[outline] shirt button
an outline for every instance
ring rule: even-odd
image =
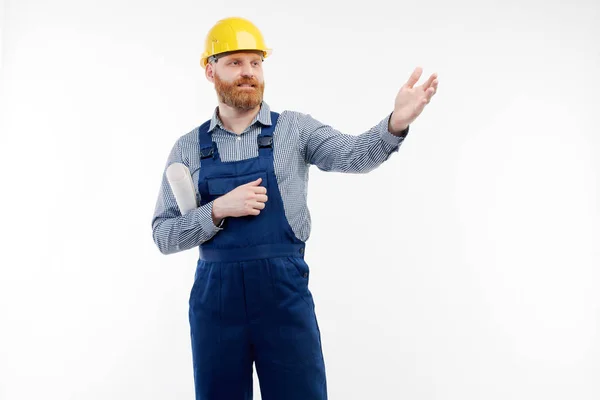
[[[307,278],[308,277],[308,273],[304,273],[304,278]]]
[[[237,138],[238,141],[242,139],[241,138],[239,135]]]

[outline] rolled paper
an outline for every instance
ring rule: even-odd
[[[178,206],[182,215],[198,207],[197,204],[195,190],[191,175],[189,170],[183,163],[173,163],[167,168],[166,173],[167,179],[174,195]]]

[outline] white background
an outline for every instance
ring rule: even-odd
[[[187,305],[198,250],[163,256],[152,241],[150,224],[166,158],[175,140],[209,118],[216,104],[215,92],[198,63],[207,30],[220,18],[237,15],[252,19],[275,51],[265,64],[266,100],[276,112],[289,109],[305,112],[345,132],[359,135],[391,112],[396,93],[417,65],[425,68],[420,84],[433,72],[439,73],[439,91],[411,129],[399,152],[377,170],[363,176],[311,171],[309,202],[314,225],[306,256],[312,271],[310,284],[322,333],[330,399],[600,399],[600,230],[599,179],[600,3],[594,0],[552,1],[365,2],[360,4],[258,2],[142,1],[60,1],[6,0],[0,2],[1,118],[0,399],[194,399]]]

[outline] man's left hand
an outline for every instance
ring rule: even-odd
[[[417,67],[413,72],[408,80],[401,88],[396,97],[395,102],[394,109],[389,122],[389,129],[391,133],[398,134],[404,130],[420,115],[424,108],[430,101],[437,90],[438,82],[436,73],[432,74],[426,82],[422,85],[415,87],[414,86],[418,81],[422,73],[422,67]]]

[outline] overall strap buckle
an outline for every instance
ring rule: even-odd
[[[258,136],[257,140],[259,149],[260,148],[265,148],[272,147],[273,141],[273,137],[271,136]]]
[[[209,146],[205,147],[201,147],[200,151],[200,155],[201,159],[209,158],[213,156],[214,152],[214,148],[211,144],[210,148]]]

